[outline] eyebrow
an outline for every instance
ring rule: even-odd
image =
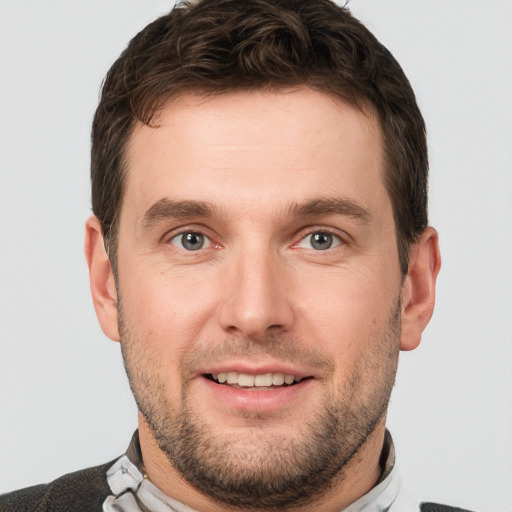
[[[359,220],[367,222],[372,218],[370,211],[350,199],[342,198],[323,198],[321,199],[314,199],[303,204],[297,204],[291,207],[290,212],[292,215],[300,217],[315,216],[330,214],[347,216]]]
[[[215,208],[208,202],[190,200],[182,201],[174,201],[167,198],[163,198],[149,208],[144,215],[142,222],[142,227],[146,230],[148,230],[161,221],[168,219],[180,219],[192,217],[206,218],[214,216]],[[307,217],[325,215],[340,215],[352,217],[357,220],[366,221],[372,220],[370,212],[350,199],[342,198],[322,198],[311,200],[303,204],[295,204],[290,207],[289,212],[291,216],[300,217]]]
[[[168,219],[179,219],[191,217],[200,217],[204,218],[213,216],[214,209],[210,203],[190,200],[186,201],[175,201],[165,198],[160,200],[149,208],[144,215],[142,222],[143,229],[149,229],[159,222]]]

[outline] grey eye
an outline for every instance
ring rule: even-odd
[[[318,231],[309,234],[301,240],[298,246],[307,249],[313,249],[319,251],[325,250],[341,245],[342,241],[338,236],[332,233],[324,231]]]
[[[333,242],[333,235],[329,233],[320,232],[318,233],[314,233],[311,235],[311,239],[310,243],[313,248],[319,250],[324,250],[328,249],[332,246]]]
[[[170,241],[170,243],[175,246],[188,251],[196,251],[208,247],[210,243],[208,238],[204,235],[200,233],[194,232],[185,232],[173,237]]]

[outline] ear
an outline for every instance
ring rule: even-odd
[[[437,231],[431,227],[427,227],[418,241],[411,247],[408,273],[404,281],[402,292],[402,317],[401,350],[414,350],[420,343],[422,333],[432,316],[435,302],[435,286],[441,263]]]
[[[95,310],[101,327],[106,336],[115,341],[120,341],[117,318],[117,295],[113,273],[108,256],[105,249],[102,231],[99,218],[92,216],[86,221],[84,250],[89,270],[90,286]]]

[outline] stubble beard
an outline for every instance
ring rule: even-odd
[[[327,392],[316,414],[301,425],[290,425],[297,430],[294,435],[277,434],[265,426],[265,417],[257,414],[247,420],[254,422],[252,433],[246,436],[231,437],[195,410],[186,379],[182,377],[181,406],[170,402],[166,395],[164,383],[159,379],[157,355],[150,353],[149,345],[133,338],[123,319],[122,309],[119,304],[119,323],[124,364],[137,405],[160,448],[177,471],[193,486],[211,499],[225,505],[243,510],[284,510],[306,506],[318,501],[334,485],[343,485],[345,472],[385,415],[394,383],[398,358],[400,325],[400,301],[397,300],[390,315],[388,330],[373,342],[373,352],[357,361],[350,379],[346,382],[342,393]],[[288,339],[273,338],[266,344],[258,343],[253,353],[262,352],[282,360],[287,351],[297,354],[297,344]],[[229,340],[223,346],[222,352],[234,351],[248,355],[252,341],[245,341],[245,347],[238,340]],[[302,351],[302,357],[311,359],[311,353]],[[320,365],[323,358],[316,355]],[[361,397],[362,385],[366,391]]]

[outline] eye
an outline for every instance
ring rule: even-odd
[[[327,231],[318,231],[311,233],[305,237],[299,242],[298,247],[320,251],[326,250],[340,245],[342,244],[342,240],[336,235]]]
[[[170,239],[170,243],[175,246],[181,249],[185,249],[187,251],[195,251],[206,248],[210,247],[211,242],[206,236],[201,233],[195,232],[184,232],[177,235]]]

